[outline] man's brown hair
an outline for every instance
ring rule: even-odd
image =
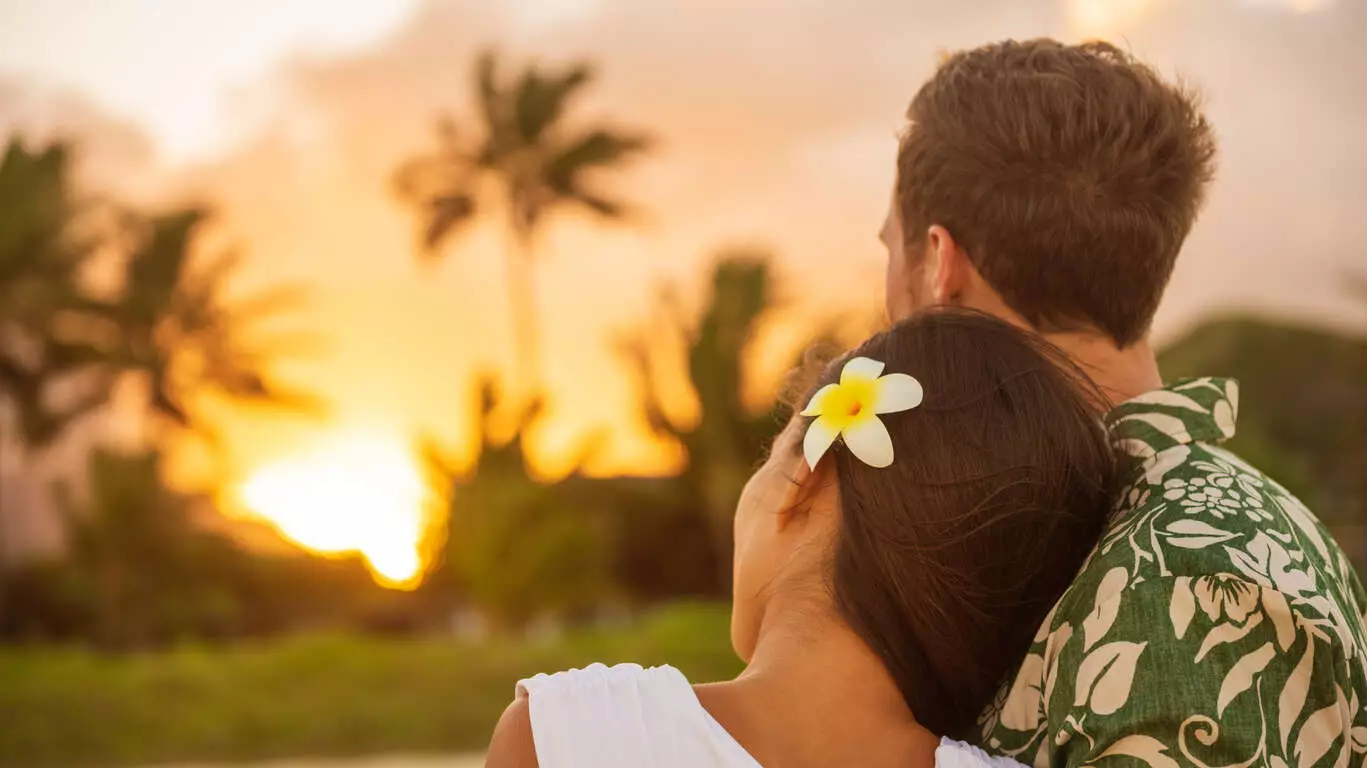
[[[899,148],[896,204],[909,254],[923,245],[924,232],[933,223],[946,227],[979,272],[1009,306],[1041,332],[1098,328],[1123,348],[1141,339],[1149,328],[1181,246],[1195,220],[1213,171],[1216,141],[1192,91],[1164,81],[1154,70],[1112,45],[1100,42],[1072,45],[1041,39],[998,43],[951,55],[915,96],[908,111],[909,124]]]

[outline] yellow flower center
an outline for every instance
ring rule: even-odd
[[[821,406],[821,415],[831,422],[833,427],[841,430],[873,414],[873,408],[876,392],[875,381],[866,379],[853,379],[841,384],[831,391]]]

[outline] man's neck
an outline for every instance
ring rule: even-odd
[[[1096,383],[1112,406],[1163,386],[1154,351],[1146,338],[1124,349],[1118,349],[1109,337],[1094,333],[1069,332],[1044,334],[1045,338],[1063,351]]]

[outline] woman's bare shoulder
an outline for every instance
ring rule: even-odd
[[[494,732],[486,759],[485,768],[539,768],[533,738],[528,697],[523,695],[517,697],[504,711]]]

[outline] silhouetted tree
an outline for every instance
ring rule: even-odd
[[[740,492],[763,454],[765,447],[791,412],[785,403],[778,402],[756,409],[744,403],[747,357],[756,332],[765,314],[774,308],[774,283],[768,254],[751,251],[733,251],[719,255],[701,317],[691,326],[677,310],[670,315],[671,329],[651,329],[623,339],[618,348],[636,371],[648,425],[658,434],[680,442],[688,454],[688,466],[677,481],[676,497],[686,497],[709,529],[718,570],[717,588],[729,588],[733,512]],[[686,374],[697,397],[701,415],[696,425],[681,424],[670,418],[661,401],[660,368],[656,355],[661,334],[680,335],[686,346]],[[833,346],[829,331],[812,337],[810,345]]]
[[[407,161],[396,175],[398,194],[418,209],[422,225],[422,245],[428,258],[438,256],[448,237],[471,222],[488,200],[485,181],[495,182],[512,242],[506,256],[515,345],[517,349],[520,378],[533,393],[539,384],[539,353],[531,269],[535,236],[547,212],[557,207],[579,207],[611,220],[623,217],[625,205],[592,189],[588,178],[596,171],[617,167],[649,146],[645,135],[600,126],[570,131],[563,117],[573,97],[592,81],[592,70],[582,62],[553,73],[529,64],[514,81],[506,82],[498,77],[496,54],[487,51],[477,59],[474,80],[479,124],[469,133],[447,117],[438,122],[439,150]]]
[[[0,418],[8,409],[9,423],[0,434],[0,452],[10,443],[26,451],[50,446],[74,421],[106,401],[113,372],[104,350],[89,340],[88,334],[109,308],[91,296],[81,279],[99,243],[93,231],[81,231],[83,207],[77,202],[69,181],[69,150],[59,143],[31,152],[17,139],[12,139],[0,159]]]
[[[113,649],[140,648],[190,638],[231,638],[277,632],[300,627],[343,626],[390,630],[402,629],[412,611],[410,596],[377,586],[360,559],[330,560],[304,554],[251,552],[230,536],[204,525],[203,517],[215,514],[210,498],[175,491],[163,484],[160,450],[121,452],[98,448],[91,453],[83,492],[59,485],[57,499],[69,522],[69,546],[61,558],[24,563],[0,582],[0,592],[8,609],[0,613],[0,639],[78,640]]]
[[[267,367],[283,352],[298,346],[299,339],[261,332],[258,324],[298,304],[303,293],[296,287],[280,287],[236,300],[228,298],[228,283],[240,264],[237,254],[225,252],[199,266],[192,259],[195,236],[206,220],[206,213],[194,208],[151,218],[138,226],[134,247],[124,264],[124,286],[115,311],[121,334],[119,364],[123,370],[147,377],[149,414],[174,427],[212,437],[212,427],[196,413],[194,398],[210,392],[235,401],[311,408],[315,403],[310,397],[284,387],[270,378]]]
[[[605,481],[583,479],[577,472],[551,486],[529,477],[520,440],[521,428],[505,443],[491,436],[495,398],[490,383],[481,382],[477,424],[480,452],[473,467],[457,472],[433,449],[427,453],[437,482],[445,484],[446,518],[443,535],[423,589],[448,609],[461,603],[475,608],[499,630],[516,630],[538,616],[570,614],[587,610],[610,597],[608,542],[608,509],[603,493]],[[594,440],[582,445],[578,466],[594,451]],[[522,416],[529,421],[537,417],[535,403]]]

